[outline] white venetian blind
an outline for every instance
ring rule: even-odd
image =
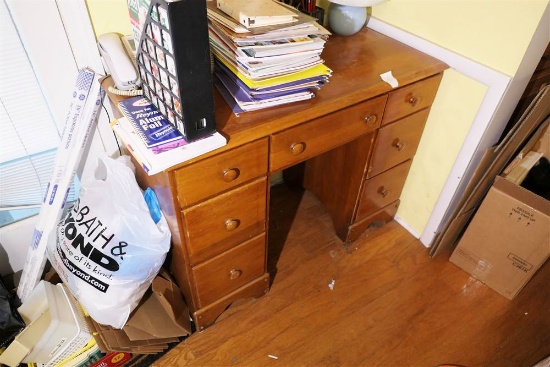
[[[61,133],[57,128],[49,108],[45,100],[29,59],[26,53],[6,4],[5,0],[0,0],[0,211],[15,207],[38,206],[42,201],[51,173]],[[55,55],[44,55],[44,58],[50,58],[55,63]]]

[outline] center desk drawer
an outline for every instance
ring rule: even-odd
[[[352,140],[379,127],[387,96],[383,96],[355,105],[333,113],[308,122],[285,131],[275,134],[271,138],[270,161],[270,171],[275,171],[286,168],[294,164],[301,162]]]
[[[267,162],[268,140],[265,138],[239,147],[193,164],[176,171],[175,176],[179,202],[182,208],[194,204],[204,199],[237,186],[248,181],[266,174],[267,170]]]
[[[265,234],[262,234],[240,245],[193,268],[192,271],[195,278],[200,307],[203,307],[211,303],[251,281],[263,275],[265,271]]]
[[[189,208],[183,211],[183,227],[187,242],[188,251],[191,264],[195,265],[227,250],[239,243],[249,239],[265,231],[267,180],[265,177],[250,183]]]

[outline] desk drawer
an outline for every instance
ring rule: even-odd
[[[267,183],[266,177],[253,182],[206,201],[187,209],[183,210],[183,226],[185,235],[187,239],[187,246],[191,265],[195,265],[229,249],[240,242],[247,240],[265,231]]]
[[[200,306],[203,307],[213,302],[227,294],[264,274],[265,270],[265,235],[263,234],[240,245],[193,268],[192,270],[195,280]]]
[[[396,90],[390,93],[381,126],[389,123],[416,112],[431,106],[435,97],[442,75],[443,74],[438,74],[438,75],[411,85]]]
[[[291,166],[350,141],[379,127],[387,96],[383,96],[356,105],[320,118],[282,132],[275,134],[271,137],[270,168],[272,172]]]
[[[363,191],[361,194],[357,215],[357,221],[399,199],[406,179],[412,162],[412,159],[392,169],[365,181]]]
[[[375,176],[411,158],[415,155],[430,109],[426,109],[412,115],[404,118],[394,123],[381,127],[378,133],[373,151],[373,155],[367,173],[367,178]]]
[[[175,171],[175,178],[178,195],[178,200],[182,208],[186,207],[204,199],[237,186],[255,178],[266,174],[267,170],[267,162],[268,142],[267,138],[265,138],[223,153]]]

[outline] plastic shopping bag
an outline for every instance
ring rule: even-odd
[[[85,310],[96,322],[118,328],[122,328],[163,264],[170,245],[171,236],[166,220],[160,211],[154,208],[151,212],[137,183],[128,157],[114,159],[104,156],[99,159],[94,175],[83,178],[79,200],[68,212],[58,225],[55,239],[49,241],[47,251],[50,262]],[[152,217],[152,213],[157,218],[157,224]]]

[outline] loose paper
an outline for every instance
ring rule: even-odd
[[[389,84],[390,84],[391,87],[394,88],[398,87],[399,83],[398,82],[392,74],[392,71],[388,71],[388,72],[381,74],[380,75],[381,79]]]

